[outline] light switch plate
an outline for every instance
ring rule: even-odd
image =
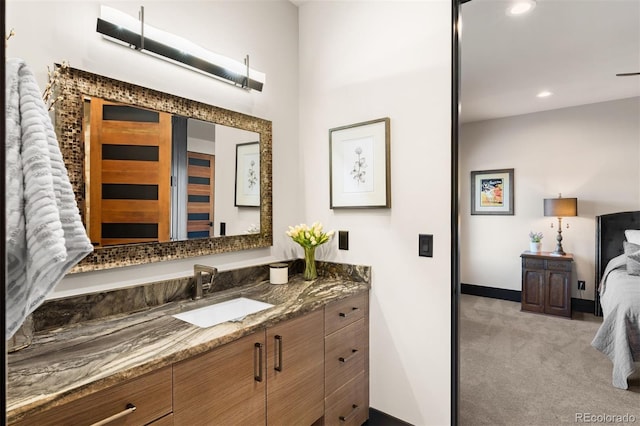
[[[348,250],[349,248],[349,236],[348,231],[338,231],[338,248],[341,250]]]
[[[419,234],[419,248],[418,255],[424,257],[433,257],[433,235],[429,234]]]

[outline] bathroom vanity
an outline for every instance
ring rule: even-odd
[[[272,285],[267,281],[268,268],[265,264],[243,273],[224,271],[215,277],[216,289],[198,300],[190,300],[191,277],[163,283],[159,292],[155,283],[105,293],[82,295],[58,303],[54,309],[42,305],[33,315],[36,331],[31,346],[8,355],[7,384],[7,421],[13,425],[108,424],[145,425],[258,425],[291,424],[360,425],[368,418],[369,267],[323,263],[318,280],[304,281],[301,275],[292,275],[286,285]],[[56,108],[56,131],[77,202],[90,235],[95,236],[96,249],[69,273],[79,273],[272,246],[272,126],[270,121],[60,65],[57,89],[62,97]],[[215,127],[218,165],[233,164],[246,141],[238,139],[249,132],[259,169],[259,197],[251,204],[228,201],[220,205],[234,206],[237,216],[223,215],[214,198],[221,198],[225,183],[236,180],[209,174],[209,185],[205,188],[208,200],[205,236],[192,238],[180,232],[167,236],[168,218],[188,210],[188,185],[172,204],[152,209],[159,233],[132,237],[128,231],[116,241],[101,225],[121,222],[103,217],[113,207],[113,199],[103,197],[96,188],[114,183],[104,176],[86,180],[87,172],[103,169],[122,171],[135,168],[128,153],[106,159],[85,140],[99,135],[90,120],[101,117],[109,110],[143,110],[153,115],[166,114],[189,128],[189,120]],[[199,327],[173,315],[241,298],[267,303],[274,307],[207,327]],[[190,174],[186,159],[192,149],[172,140],[170,149],[177,163],[155,161],[154,167],[184,183]],[[123,209],[149,204],[147,199],[124,203]],[[158,184],[158,199],[171,195]],[[85,171],[87,155],[98,162]],[[250,212],[251,232],[242,225]],[[134,186],[142,183],[133,179],[119,183]],[[181,220],[175,228],[188,228],[188,224]],[[129,213],[117,212],[117,216],[131,218]],[[236,279],[244,273],[252,280]],[[224,225],[214,221],[226,216]]]
[[[297,274],[285,285],[272,285],[264,281],[214,293],[200,300],[169,303],[140,312],[83,322],[36,335],[31,346],[9,356],[7,410],[9,424],[21,425],[92,424],[111,419],[113,424],[141,425],[290,424],[361,425],[368,417],[368,296],[370,285],[367,272],[367,280],[328,276],[306,282]],[[271,303],[274,307],[246,316],[243,320],[225,322],[208,328],[201,328],[173,317],[176,313],[227,300],[240,296]]]

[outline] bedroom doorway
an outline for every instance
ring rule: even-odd
[[[602,0],[567,2],[537,0],[530,16],[510,17],[505,10],[507,1],[457,0],[463,24],[458,50],[459,91],[453,90],[462,105],[458,125],[453,131],[457,190],[452,201],[456,216],[454,264],[459,266],[452,321],[458,340],[451,345],[459,370],[451,375],[459,380],[451,405],[457,405],[457,424],[468,425],[472,417],[476,424],[553,424],[576,421],[579,412],[611,412],[637,406],[640,389],[621,394],[611,386],[611,363],[590,345],[601,320],[592,315],[595,291],[595,216],[616,211],[638,210],[637,195],[631,205],[613,196],[591,193],[603,141],[617,142],[623,137],[601,137],[599,144],[587,144],[596,124],[604,128],[640,103],[640,77],[615,77],[617,72],[636,71],[640,58],[640,1],[632,0],[613,3]],[[573,321],[520,312],[521,253],[527,249],[529,231],[544,231],[543,250],[552,251],[556,230],[549,227],[551,220],[542,214],[542,199],[556,197],[558,192],[578,198],[579,216],[569,221],[571,228],[563,231],[565,250],[576,253],[570,293],[575,305]],[[475,171],[515,168],[515,214],[501,216],[471,215],[470,172]],[[593,74],[594,62],[599,66],[614,65],[615,71],[598,72],[609,77],[609,83],[598,81]],[[576,386],[586,389],[600,388],[600,397],[574,396]],[[605,29],[611,23],[628,35],[617,41],[606,40],[618,31]],[[542,43],[538,46],[524,44],[519,34],[525,32]],[[537,77],[558,77],[550,88],[537,81]],[[615,85],[620,91],[602,99],[597,95]],[[620,176],[608,186],[622,187],[627,178]],[[557,27],[544,16],[549,13],[563,23]],[[532,177],[534,166],[548,176]],[[586,281],[586,290],[578,290],[577,279]],[[640,143],[640,131],[635,131],[636,152]],[[637,154],[630,155],[637,171]],[[537,411],[536,406],[548,406],[552,409]],[[551,95],[537,97],[545,88]],[[582,66],[564,60],[584,61]],[[572,163],[584,165],[575,172]],[[593,41],[585,31],[599,36]],[[592,27],[580,23],[599,22]],[[619,60],[626,56],[631,64]],[[583,168],[591,162],[595,168]],[[481,297],[471,294],[480,290]]]

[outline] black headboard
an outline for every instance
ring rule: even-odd
[[[625,241],[624,231],[627,229],[640,229],[640,210],[602,215],[596,217],[596,285],[595,302],[596,315],[602,315],[599,299],[598,287],[608,262],[615,257],[623,253],[623,241]]]

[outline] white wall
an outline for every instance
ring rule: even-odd
[[[640,209],[640,168],[637,161],[640,156],[640,97],[465,124],[461,127],[460,148],[460,213],[461,217],[460,242],[461,281],[470,284],[514,290],[521,290],[521,265],[519,255],[528,248],[528,231],[540,231],[544,233],[543,250],[552,251],[555,247],[557,231],[557,219],[543,217],[543,198],[556,198],[559,192],[565,197],[578,197],[578,217],[564,219],[562,223],[570,223],[570,229],[563,228],[563,249],[574,255],[575,272],[571,288],[573,297],[594,300],[595,244],[595,215]],[[515,168],[515,216],[470,216],[470,171],[496,169]],[[586,291],[577,291],[577,279],[586,281]],[[554,229],[549,228],[553,221]]]
[[[407,2],[376,1],[354,2],[305,2],[300,7],[300,173],[303,179],[304,219],[308,224],[318,219],[329,229],[350,231],[349,251],[337,251],[335,243],[319,251],[318,258],[342,262],[372,265],[371,323],[371,406],[416,425],[444,425],[450,422],[450,129],[450,30],[451,1]],[[329,210],[329,152],[328,129],[383,117],[390,117],[392,209]],[[434,258],[417,257],[418,233],[434,234]]]
[[[290,244],[284,235],[287,226],[299,220],[303,206],[291,194],[299,193],[298,177],[299,171],[295,166],[298,155],[298,8],[286,0],[262,1],[147,1],[28,1],[8,0],[6,4],[6,28],[15,28],[16,35],[9,41],[7,57],[22,57],[35,73],[41,87],[45,86],[47,67],[66,60],[73,67],[270,120],[273,124],[273,160],[274,246],[270,249],[260,249],[192,259],[135,266],[112,270],[69,275],[58,285],[51,297],[63,297],[71,294],[95,291],[192,274],[193,263],[203,263],[218,266],[221,270],[278,260],[288,255]],[[246,54],[250,55],[252,67],[267,74],[264,92],[250,92],[105,40],[95,31],[100,4],[106,4],[136,17],[140,5],[145,6],[145,19],[147,23],[185,37],[208,49],[241,61]]]

